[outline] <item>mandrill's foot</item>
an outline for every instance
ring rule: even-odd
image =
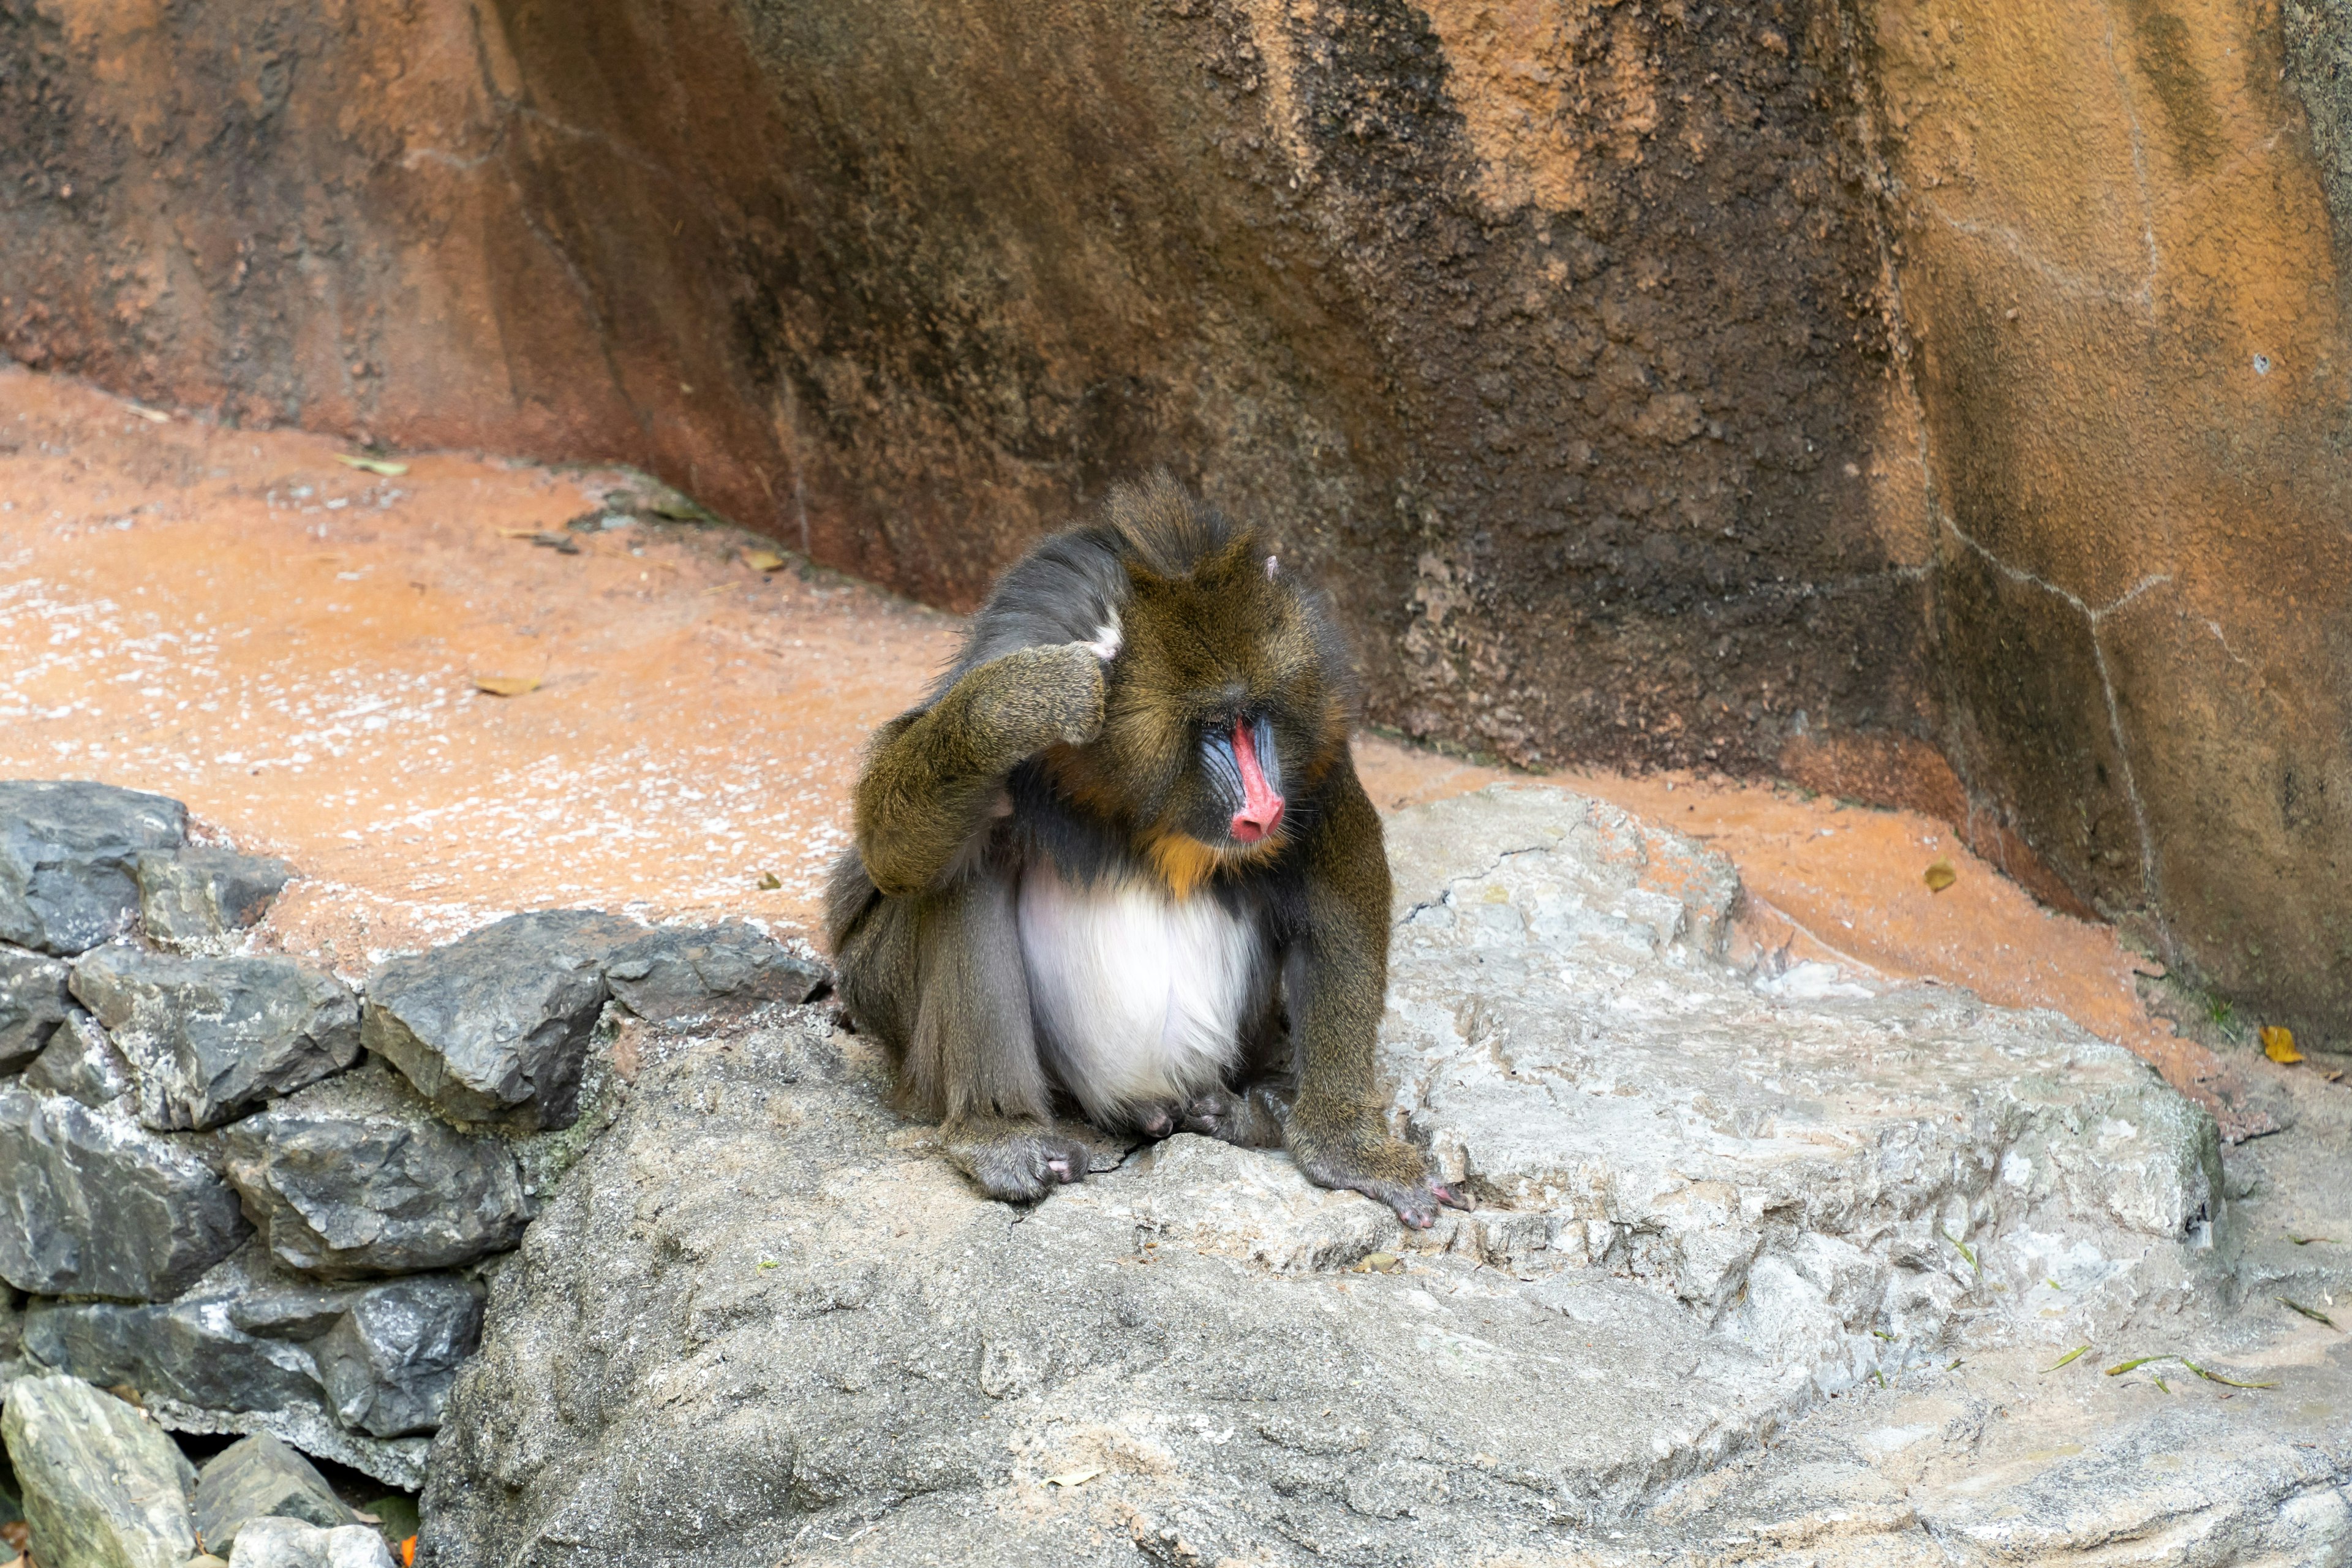
[[[1036,1120],[971,1117],[950,1121],[941,1129],[948,1156],[992,1198],[1015,1203],[1031,1203],[1045,1195],[1053,1187],[1084,1180],[1095,1151],[1088,1140],[1055,1125]]]
[[[1141,1139],[1161,1141],[1180,1131],[1206,1135],[1244,1147],[1276,1148],[1283,1144],[1282,1122],[1288,1110],[1287,1090],[1261,1083],[1238,1091],[1220,1087],[1181,1099],[1150,1100],[1127,1109],[1120,1124]]]
[[[1435,1223],[1441,1205],[1465,1210],[1471,1207],[1467,1195],[1433,1179],[1422,1151],[1379,1131],[1377,1122],[1367,1117],[1361,1124],[1326,1128],[1305,1124],[1295,1114],[1288,1123],[1286,1142],[1295,1161],[1311,1182],[1326,1187],[1358,1192],[1389,1205],[1406,1226],[1422,1230]]]
[[[1280,1148],[1286,1141],[1285,1125],[1290,1111],[1290,1091],[1287,1087],[1262,1080],[1238,1091],[1221,1088],[1195,1097],[1184,1110],[1181,1124],[1183,1131],[1207,1135],[1243,1148]]]

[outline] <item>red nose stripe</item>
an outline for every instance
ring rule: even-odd
[[[1234,725],[1234,745],[1244,797],[1242,808],[1234,815],[1229,827],[1234,838],[1244,843],[1256,843],[1276,830],[1282,819],[1286,802],[1268,784],[1255,751],[1252,727],[1244,721]]]

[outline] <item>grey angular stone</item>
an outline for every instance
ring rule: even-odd
[[[360,1057],[359,1000],[336,978],[282,957],[178,958],[114,946],[86,955],[74,965],[73,993],[100,1020],[135,1071],[140,1120],[156,1130],[205,1129],[221,1125],[268,1098],[283,1095],[351,1066]]]
[[[232,1326],[255,1338],[306,1342],[323,1337],[347,1311],[359,1292],[357,1288],[272,1283],[235,1297],[229,1303],[228,1315]]]
[[[643,926],[593,911],[556,910],[514,916],[423,955],[388,961],[368,980],[362,1038],[367,1047],[387,1058],[435,1105],[459,1121],[500,1123],[524,1130],[562,1129],[576,1119],[581,1076],[589,1037],[609,994],[602,967],[614,950],[644,935]]]
[[[730,920],[712,928],[658,927],[613,952],[604,971],[613,994],[639,1018],[656,1023],[681,1023],[735,1016],[765,1004],[804,1002],[830,975],[823,963],[796,954],[750,925]]]
[[[217,1411],[264,1412],[320,1405],[322,1385],[313,1353],[302,1344],[249,1335],[236,1326],[230,1313],[242,1280],[205,1281],[177,1301],[139,1304],[107,1301],[36,1301],[26,1312],[25,1348],[38,1362],[104,1387],[129,1384],[151,1402],[161,1399]]]
[[[142,851],[177,847],[185,841],[185,807],[163,796],[89,783],[0,780],[0,942],[56,955],[75,956],[128,930],[140,903],[132,868]]]
[[[195,1551],[187,1499],[194,1473],[165,1433],[129,1405],[69,1376],[21,1379],[9,1387],[0,1430],[20,1486],[34,1552],[41,1563],[61,1568],[179,1568]]]
[[[393,1568],[389,1552],[381,1535],[372,1528],[354,1524],[326,1530],[300,1520],[267,1517],[252,1520],[239,1534],[236,1546],[229,1557],[229,1568]]]
[[[0,1072],[12,1071],[25,1065],[45,1047],[52,1034],[74,1008],[68,988],[71,970],[60,961],[15,947],[0,946]]]
[[[191,847],[170,851],[151,851],[139,856],[133,870],[141,899],[142,924],[149,940],[175,950],[197,952],[216,946],[237,931],[259,921],[274,898],[294,876],[293,868],[283,860],[248,856],[225,848]]]
[[[106,1106],[131,1090],[137,1083],[131,1068],[99,1023],[77,1006],[53,1034],[48,1044],[22,1077],[25,1087],[46,1093],[64,1094],[92,1109]]]
[[[457,1369],[478,1346],[482,1317],[482,1295],[472,1282],[453,1275],[425,1275],[398,1279],[365,1290],[316,1349],[331,1406],[344,1426],[384,1438],[438,1428]]]
[[[272,1434],[261,1433],[239,1439],[202,1465],[194,1498],[194,1523],[203,1549],[217,1556],[230,1556],[241,1529],[254,1520],[268,1516],[303,1522],[326,1530],[353,1525],[352,1510],[340,1500],[328,1481],[308,1459]]]
[[[36,1300],[25,1315],[25,1352],[39,1363],[105,1386],[129,1384],[168,1427],[196,1432],[270,1432],[307,1452],[352,1466],[400,1487],[420,1484],[423,1438],[437,1422],[454,1371],[478,1341],[480,1289],[474,1282],[449,1273],[411,1276],[373,1285],[320,1287],[280,1270],[257,1244],[221,1265],[174,1301],[153,1303],[77,1300]]]
[[[513,1153],[503,1140],[462,1134],[439,1119],[391,1069],[374,1066],[342,1076],[224,1130],[227,1177],[242,1195],[245,1212],[280,1264],[328,1278],[451,1268],[515,1245],[530,1214]]]
[[[83,1294],[154,1300],[176,1295],[236,1249],[252,1233],[238,1210],[236,1195],[213,1167],[204,1146],[142,1130],[120,1106],[96,1110],[64,1097],[43,1095],[13,1086],[0,1089],[0,1279],[37,1295]]]

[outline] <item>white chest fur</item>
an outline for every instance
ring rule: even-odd
[[[1047,1059],[1089,1113],[1100,1119],[1143,1101],[1187,1096],[1214,1086],[1238,1058],[1240,1029],[1261,956],[1257,931],[1205,895],[1181,901],[1146,886],[1076,888],[1044,865],[1026,871],[1019,893],[1018,924],[1033,1009]]]

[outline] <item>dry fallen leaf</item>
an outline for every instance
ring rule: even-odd
[[[2275,1381],[2264,1383],[2245,1382],[2213,1373],[2182,1357],[2182,1363],[2193,1373],[2205,1380],[2228,1385],[2232,1388],[2252,1389],[2273,1388],[2279,1386]]]
[[[337,460],[350,467],[383,477],[398,477],[408,472],[408,466],[404,463],[361,455],[337,454]]]
[[[2272,1061],[2283,1064],[2301,1063],[2305,1058],[2296,1047],[2291,1028],[2281,1026],[2270,1026],[2261,1028],[2260,1037],[2266,1057]]]
[[[750,549],[743,552],[742,559],[746,564],[760,572],[770,573],[780,569],[786,564],[786,558],[772,551],[758,549]]]
[[[541,684],[537,677],[493,676],[476,676],[473,680],[477,689],[487,694],[502,697],[519,696],[535,689]]]
[[[404,1568],[411,1568],[415,1562],[417,1546],[417,1537],[412,1534],[403,1541],[399,1550],[401,1562]]]
[[[1045,1484],[1066,1488],[1075,1488],[1103,1473],[1101,1467],[1091,1467],[1048,1478]]]
[[[1930,864],[1923,875],[1923,880],[1931,892],[1939,893],[1953,885],[1958,880],[1956,868],[1948,858],[1940,858]]]
[[[1383,1274],[1398,1272],[1403,1268],[1402,1260],[1395,1254],[1385,1251],[1375,1251],[1364,1257],[1355,1267],[1355,1271]]]
[[[772,871],[762,873],[756,885],[759,890],[779,890],[782,885],[780,879]]]
[[[2343,1332],[2326,1313],[2281,1296],[2276,1299],[2290,1310],[2305,1318]]]
[[[172,416],[166,412],[134,405],[128,405],[128,412],[138,417],[150,422],[158,424],[169,422]]]

